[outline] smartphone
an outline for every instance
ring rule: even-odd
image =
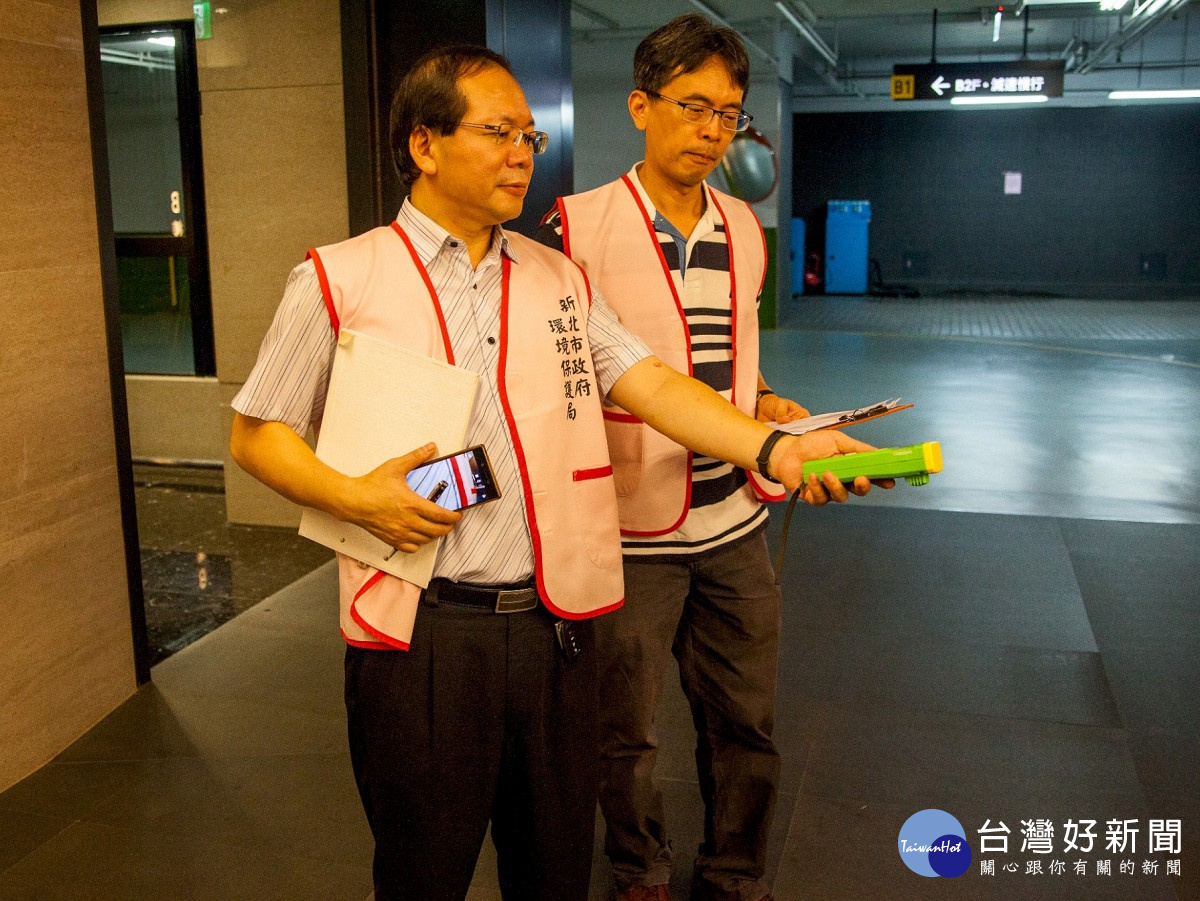
[[[461,451],[431,460],[411,470],[407,475],[408,486],[416,493],[451,511],[466,509],[500,497],[500,493],[483,445],[477,445]]]

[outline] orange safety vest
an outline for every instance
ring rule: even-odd
[[[628,329],[642,338],[659,358],[682,373],[692,374],[691,341],[685,312],[647,210],[629,175],[594,190],[558,199],[564,252],[583,267]],[[675,531],[687,516],[691,499],[691,452],[618,407],[606,406],[603,413],[615,477],[622,534],[655,537]],[[724,222],[729,249],[732,320],[733,373],[732,400],[742,412],[754,417],[759,361],[757,298],[766,277],[766,245],[761,226],[747,203],[709,188],[708,195],[717,216]],[[757,472],[747,471],[755,493],[762,500],[781,500],[787,495],[780,486],[762,479]]]
[[[520,262],[502,256],[499,394],[516,453],[527,519],[533,543],[537,586],[543,603],[559,617],[577,619],[594,616],[620,606],[623,600],[620,543],[612,471],[604,439],[598,386],[571,400],[575,411],[569,417],[561,370],[563,356],[555,344],[563,327],[583,342],[577,356],[592,359],[586,324],[592,298],[587,280],[579,268],[538,243],[511,232],[506,234]],[[396,222],[340,243],[310,251],[335,334],[344,326],[453,364],[454,355],[441,306],[427,272],[402,228]],[[338,554],[342,635],[349,644],[378,649],[407,649],[419,601],[420,587]]]

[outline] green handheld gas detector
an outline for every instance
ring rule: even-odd
[[[941,472],[943,465],[940,444],[935,441],[905,447],[889,448],[850,454],[804,463],[803,472],[805,480],[814,472],[819,478],[825,471],[831,471],[843,482],[851,482],[861,474],[873,480],[891,478],[905,478],[911,486],[928,484],[930,473]]]

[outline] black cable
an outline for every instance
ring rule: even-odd
[[[779,545],[775,560],[776,583],[777,587],[781,584],[781,580],[788,533],[795,506],[804,486],[802,483],[791,495],[785,514]]]

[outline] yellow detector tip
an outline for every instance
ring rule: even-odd
[[[926,471],[930,473],[942,472],[943,466],[942,455],[939,442],[924,442],[922,446],[923,451]]]

